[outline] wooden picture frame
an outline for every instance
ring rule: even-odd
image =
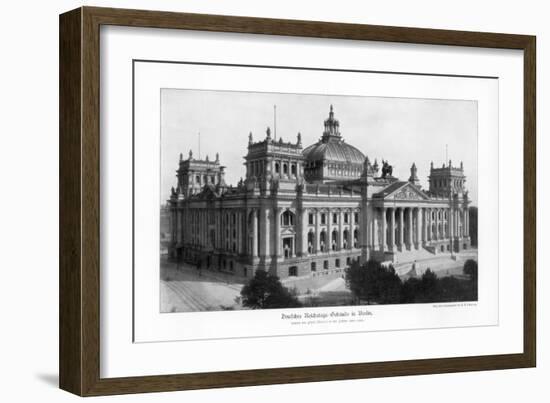
[[[531,367],[536,365],[536,294],[535,279],[536,257],[536,43],[534,36],[348,24],[134,10],[83,7],[60,15],[60,260],[60,388],[78,395],[86,396],[287,383],[307,382],[363,378]],[[99,301],[100,279],[99,275],[100,219],[99,125],[100,97],[99,30],[102,25],[141,27],[327,38],[522,50],[524,65],[524,193],[523,296],[524,300],[523,353],[498,355],[298,367],[220,372],[113,378],[100,378],[100,313]]]

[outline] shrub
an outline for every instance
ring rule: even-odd
[[[297,298],[286,288],[282,284],[277,276],[270,274],[263,270],[257,270],[254,277],[242,288],[241,293],[243,306],[255,309],[283,308],[298,307],[301,305]]]
[[[401,281],[392,266],[386,268],[382,266],[380,262],[373,260],[369,260],[365,265],[361,265],[358,261],[353,262],[351,266],[347,268],[345,277],[347,286],[352,292],[358,302],[365,301],[369,304],[373,302],[385,304],[399,303],[401,299]]]

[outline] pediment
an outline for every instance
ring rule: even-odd
[[[282,235],[294,235],[295,233],[295,231],[290,227],[285,227],[287,228],[283,228],[281,232]]]
[[[405,183],[400,186],[394,189],[383,195],[383,200],[403,200],[407,201],[412,200],[427,200],[428,196],[421,190],[416,186],[410,183]]]

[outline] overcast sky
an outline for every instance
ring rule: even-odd
[[[273,105],[277,105],[277,138],[295,142],[297,133],[301,131],[303,148],[317,142],[322,134],[324,120],[328,117],[329,107],[333,104],[336,119],[340,120],[340,131],[344,140],[358,148],[373,161],[377,157],[379,164],[382,158],[394,166],[393,175],[403,180],[408,180],[412,163],[416,163],[421,184],[426,189],[431,160],[439,168],[445,160],[447,145],[449,158],[457,167],[462,160],[467,178],[466,184],[474,205],[477,205],[477,103],[472,101],[343,96],[333,95],[314,95],[171,89],[163,89],[161,93],[161,175],[162,203],[169,197],[171,187],[178,183],[175,176],[180,152],[187,158],[189,150],[193,150],[194,157],[198,159],[199,131],[202,160],[207,154],[212,161],[218,151],[221,164],[226,166],[226,183],[235,185],[240,178],[245,176],[244,157],[247,153],[248,135],[252,131],[255,142],[265,138],[267,126],[271,127],[273,136],[274,110]]]

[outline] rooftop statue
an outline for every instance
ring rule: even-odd
[[[392,177],[393,170],[393,166],[388,163],[387,161],[383,161],[382,172],[382,178],[391,177]]]

